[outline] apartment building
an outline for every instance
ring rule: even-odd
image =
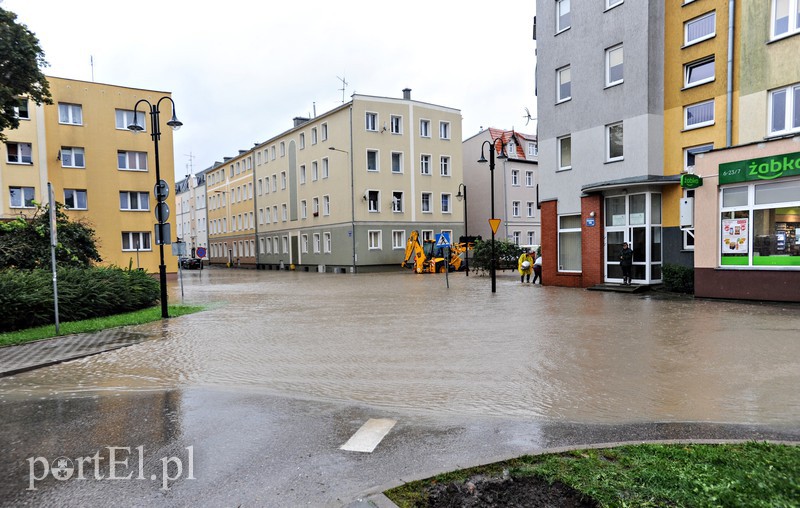
[[[488,128],[469,138],[463,142],[464,172],[464,183],[466,187],[457,196],[467,196],[467,202],[461,201],[466,208],[468,232],[470,236],[480,236],[486,239],[491,238],[490,218],[502,219],[495,237],[526,246],[541,245],[541,218],[538,202],[538,147],[535,135],[525,134],[512,130]],[[482,152],[490,148],[495,140],[495,170],[492,176],[486,163],[477,163]],[[495,200],[495,217],[491,217],[491,185],[490,178],[494,178]],[[503,152],[508,158],[499,159],[501,142]]]
[[[695,0],[674,21],[674,32],[698,20],[717,17],[716,33],[691,32],[694,36],[706,33],[684,67],[712,57],[718,62],[713,79],[727,79],[724,96],[720,97],[721,86],[706,95],[714,97],[715,125],[701,128],[709,135],[685,140],[682,146],[672,146],[673,155],[686,152],[699,143],[714,144],[713,149],[693,156],[693,167],[686,167],[702,185],[686,191],[681,223],[694,234],[695,293],[699,296],[800,302],[800,131],[800,68],[797,57],[800,52],[800,4],[795,0],[746,0],[731,2]],[[724,50],[712,40],[719,36],[732,44]],[[689,108],[697,98],[683,100]]]
[[[256,158],[256,150],[240,150],[236,157],[227,157],[206,170],[206,210],[208,222],[208,255],[210,264],[224,264],[228,266],[247,267],[254,267],[257,261],[256,240],[254,177],[254,162]]]
[[[208,239],[207,228],[205,171],[194,175],[188,175],[175,183],[175,194],[176,204],[175,223],[177,227],[177,235],[186,245],[186,256],[207,258]],[[204,248],[207,256],[199,256],[197,248]],[[200,253],[205,252],[201,249]]]
[[[105,265],[139,268],[156,274],[159,270],[159,253],[154,239],[155,175],[154,145],[151,138],[149,109],[140,107],[137,122],[145,131],[138,135],[127,128],[134,120],[134,107],[138,100],[146,99],[153,104],[170,93],[53,77],[48,77],[54,104],[38,106],[23,98],[18,109],[21,124],[19,129],[7,132],[8,140],[2,147],[0,162],[0,218],[6,219],[33,214],[36,202],[47,203],[47,182],[52,184],[56,201],[66,204],[67,214],[74,220],[84,219],[95,230],[98,249]],[[161,153],[160,170],[163,179],[171,182],[174,173],[172,131],[168,127],[162,131],[159,148]],[[175,257],[166,256],[167,272],[177,271]],[[166,201],[173,211],[175,202],[173,193]]]
[[[536,19],[539,163],[543,266],[544,284],[577,287],[587,287],[606,282],[623,282],[618,254],[624,241],[631,244],[634,251],[633,279],[635,283],[648,284],[661,282],[662,248],[662,207],[664,186],[676,185],[677,176],[665,176],[663,163],[664,109],[663,85],[664,79],[664,3],[655,1],[602,0],[587,2],[539,0]]]
[[[445,231],[455,238],[463,234],[464,215],[455,200],[462,179],[461,132],[460,110],[411,100],[411,89],[404,89],[402,99],[355,94],[348,103],[313,118],[294,118],[293,127],[207,171],[210,260],[268,269],[291,268],[324,272],[356,272],[400,267],[409,233],[417,229],[425,240]]]

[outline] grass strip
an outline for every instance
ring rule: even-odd
[[[58,335],[54,324],[10,332],[0,333],[0,346],[15,345],[38,340],[60,336],[81,333],[88,333],[118,327],[148,323],[162,319],[160,305],[137,311],[98,318],[71,322],[60,323]],[[206,308],[202,306],[170,305],[168,311],[170,318],[176,317],[201,311]]]
[[[605,507],[654,507],[658,506],[697,507],[800,507],[800,447],[762,442],[749,442],[740,444],[689,445],[663,445],[653,444],[629,445],[607,449],[588,449],[556,454],[525,456],[502,462],[453,472],[414,482],[386,491],[385,495],[401,507],[428,506],[427,489],[433,485],[456,482],[463,483],[478,475],[499,478],[506,472],[511,478],[534,475],[544,478],[550,483],[559,481],[575,489]]]

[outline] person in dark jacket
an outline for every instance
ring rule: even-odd
[[[628,243],[624,242],[622,248],[620,255],[620,265],[622,270],[623,276],[623,285],[630,285],[631,281],[631,272],[633,260],[633,251],[629,247]]]

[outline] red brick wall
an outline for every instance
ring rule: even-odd
[[[581,197],[582,239],[582,287],[590,287],[603,282],[604,278],[604,234],[603,199],[602,195],[595,194]],[[595,213],[595,225],[589,228],[586,224],[591,212]]]
[[[590,195],[582,198],[582,210],[581,214],[582,222],[582,273],[558,273],[558,204],[556,200],[541,202],[542,253],[543,259],[543,284],[556,286],[582,288],[589,287],[604,282],[604,232],[603,199],[602,195]],[[590,217],[591,212],[595,213],[595,226],[591,227],[586,226],[586,219]]]

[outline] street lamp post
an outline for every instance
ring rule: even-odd
[[[352,248],[352,273],[356,273],[356,249],[355,226],[355,210],[354,177],[353,163],[348,151],[339,149],[332,146],[328,150],[344,153],[347,155],[350,163],[351,183],[351,226]]]
[[[495,158],[495,153],[498,141],[500,144],[500,155],[497,156],[498,159],[506,159],[505,148],[506,147],[501,138],[484,141],[481,145],[481,156],[477,163],[487,163],[483,150],[487,143],[490,147],[489,157],[490,181],[491,205],[491,219],[495,219],[495,203],[494,180]],[[494,294],[496,291],[496,264],[495,241],[495,230],[492,226],[490,271],[491,279],[491,289]]]
[[[168,100],[172,106],[172,118],[166,123],[175,131],[183,125],[176,117],[174,100],[167,96],[163,96],[154,105],[144,98],[136,102],[134,109],[134,116],[133,123],[129,125],[128,129],[134,132],[144,131],[144,126],[138,123],[138,106],[142,103],[146,103],[150,110],[151,122],[151,137],[154,143],[155,168],[156,176],[156,189],[162,188],[162,182],[160,174],[159,143],[161,135],[159,117],[159,106],[164,99]],[[168,318],[167,282],[164,249],[164,241],[170,242],[164,228],[167,218],[164,213],[159,213],[157,228],[159,235],[160,265],[159,266],[162,318]]]
[[[466,237],[466,241],[467,245],[465,251],[465,268],[466,276],[470,275],[469,274],[469,243],[468,226],[467,203],[467,187],[464,183],[460,183],[458,188],[458,192],[456,197],[460,202],[463,197],[464,207],[464,219],[465,229],[464,236]],[[463,194],[461,193],[463,188]]]

